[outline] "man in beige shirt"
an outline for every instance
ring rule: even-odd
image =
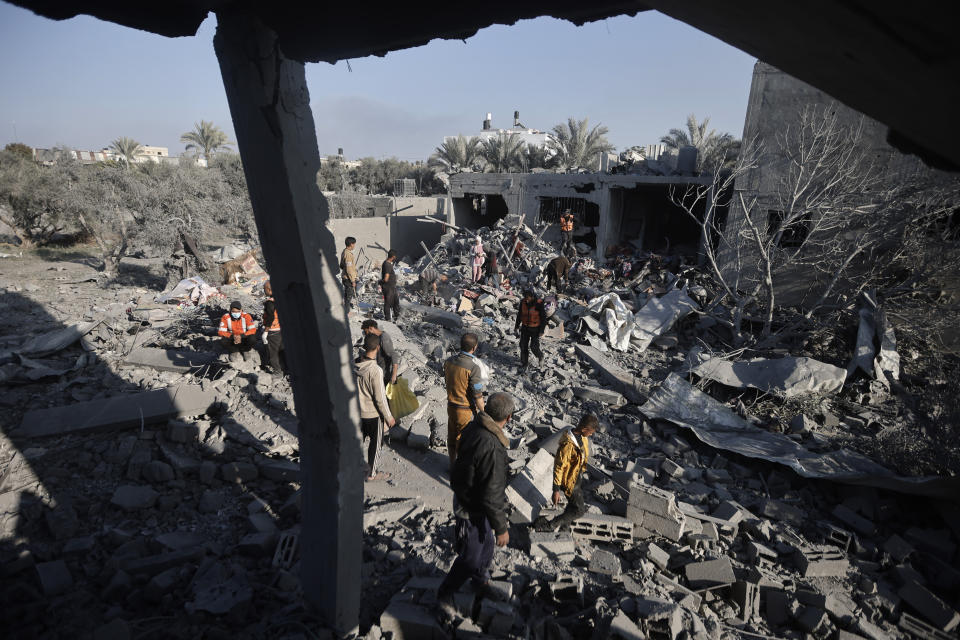
[[[353,251],[357,240],[353,237],[347,237],[345,241],[345,247],[341,253],[340,267],[342,280],[344,291],[344,303],[348,308],[352,306],[353,300],[356,296],[357,273]]]
[[[364,339],[364,356],[358,360],[355,367],[359,396],[362,437],[369,437],[367,481],[385,479],[385,474],[376,473],[376,465],[384,434],[388,429],[397,423],[391,413],[385,392],[383,377],[383,371],[377,363],[377,354],[380,347],[380,336],[368,333]]]

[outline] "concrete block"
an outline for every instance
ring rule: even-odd
[[[641,379],[622,368],[605,355],[593,347],[582,345],[576,345],[576,350],[579,357],[595,368],[606,381],[610,383],[612,387],[622,394],[632,403],[641,404],[647,400],[640,384]]]
[[[849,562],[844,554],[832,546],[818,546],[799,550],[795,554],[795,561],[800,572],[803,577],[817,577],[840,576],[845,574],[849,566]]]
[[[279,459],[267,458],[267,459],[257,459],[258,470],[260,475],[270,480],[277,482],[295,482],[300,480],[300,468],[298,463],[285,459]]]
[[[248,462],[238,461],[223,464],[220,468],[221,474],[221,478],[228,483],[245,483],[253,480],[257,478],[259,474],[256,465]]]
[[[787,503],[770,499],[765,499],[761,501],[759,510],[762,515],[769,518],[786,522],[798,525],[803,524],[807,519],[807,515],[805,511],[797,507]]]
[[[438,623],[435,616],[426,608],[414,604],[401,602],[391,602],[380,617],[380,628],[383,633],[392,633],[394,640],[440,640],[448,637]]]
[[[934,594],[916,582],[909,582],[899,589],[898,595],[909,605],[934,626],[942,631],[950,633],[960,625],[960,614],[949,605]]]
[[[552,481],[553,455],[541,448],[522,471],[514,476],[507,488],[506,493],[507,501],[515,508],[510,520],[515,522],[528,524],[537,518],[542,508],[548,504],[552,495]]]
[[[853,534],[846,530],[827,522],[822,521],[817,523],[824,535],[824,539],[828,543],[836,546],[846,553],[853,539]]]
[[[896,562],[901,563],[912,554],[916,551],[907,541],[895,534],[884,543],[883,550],[889,554]]]
[[[676,542],[680,540],[684,533],[686,524],[686,519],[684,515],[679,513],[674,517],[664,517],[651,513],[644,513],[642,528]]]
[[[403,519],[420,513],[423,509],[423,502],[418,499],[412,498],[380,504],[369,508],[364,512],[363,521],[363,528],[365,529],[385,521],[394,522],[398,522]]]
[[[42,588],[45,595],[50,596],[58,595],[67,591],[73,586],[73,578],[66,564],[62,559],[49,562],[37,563],[35,567]]]
[[[875,529],[874,524],[856,513],[844,504],[839,504],[831,512],[834,517],[848,525],[856,531],[864,535],[873,535]]]
[[[111,503],[125,510],[131,511],[144,509],[153,507],[159,495],[159,494],[150,487],[146,486],[123,485],[116,489],[111,499]]]
[[[182,373],[188,373],[217,362],[218,354],[214,352],[201,352],[186,350],[140,347],[136,347],[123,360],[124,366],[139,367],[146,367],[161,371],[168,371]]]
[[[530,556],[549,558],[553,560],[566,559],[572,559],[576,553],[576,547],[572,535],[568,532],[542,532],[530,531]]]
[[[513,625],[516,615],[513,607],[505,603],[484,599],[481,604],[478,620],[482,626],[486,626],[488,634],[494,637],[507,637]]]
[[[951,562],[957,546],[950,540],[950,532],[946,530],[941,530],[923,529],[916,527],[910,527],[905,533],[906,540],[918,548],[929,553],[946,562]]]
[[[591,572],[612,576],[619,576],[622,571],[622,565],[619,557],[608,551],[600,549],[595,549],[591,556],[589,567]]]
[[[583,601],[583,580],[582,576],[561,577],[549,584],[551,593],[556,600],[560,602],[578,602],[582,607]]]
[[[598,387],[574,387],[572,390],[575,396],[583,400],[594,401],[609,405],[616,407],[623,405],[626,401],[623,395],[618,392]]]
[[[153,483],[169,482],[175,478],[175,474],[173,468],[166,463],[158,460],[154,460],[144,466],[141,473],[144,479]]]
[[[184,443],[188,443],[197,442],[199,438],[199,429],[198,425],[177,420],[168,422],[166,435],[167,439],[173,442]]]
[[[735,525],[744,519],[745,514],[738,504],[728,501],[726,501],[717,506],[712,515],[716,518],[728,521]]]
[[[677,479],[683,477],[684,473],[684,468],[668,458],[663,461],[661,465],[661,470],[666,476]]]
[[[632,543],[633,539],[633,528],[634,524],[631,520],[617,516],[594,514],[587,514],[571,524],[571,533],[577,537],[600,541]]]
[[[645,636],[636,624],[631,620],[620,610],[611,622],[609,633],[609,638],[625,640],[645,640]]]
[[[829,619],[825,610],[810,606],[806,606],[801,609],[796,617],[797,624],[801,629],[817,636],[821,636],[823,632],[829,627]]]
[[[248,523],[252,532],[267,533],[277,534],[278,528],[274,519],[270,514],[263,512],[259,512],[248,515]]]
[[[238,541],[237,549],[240,553],[250,556],[272,556],[277,539],[277,532],[254,532],[244,536]]]
[[[115,430],[165,422],[174,417],[203,415],[216,399],[215,391],[203,391],[199,385],[179,385],[179,386],[131,394],[124,394],[101,400],[77,403],[62,407],[31,410],[25,414],[16,435],[23,438],[44,437],[74,433]]]
[[[649,638],[667,638],[671,640],[677,638],[683,629],[682,614],[680,606],[673,602],[654,597],[638,597],[635,602],[635,609],[638,619],[645,621],[648,632]]]
[[[630,487],[630,494],[628,498],[628,504],[639,508],[646,512],[662,516],[672,516],[678,512],[674,494],[659,488],[649,485],[635,484]]]
[[[714,560],[687,564],[684,568],[688,582],[693,589],[715,588],[732,584],[736,581],[732,565],[729,558],[725,556]]]
[[[647,551],[647,558],[657,566],[661,570],[665,570],[669,564],[670,558],[670,554],[652,542],[648,544]]]
[[[415,449],[424,450],[428,449],[430,444],[431,431],[428,421],[424,419],[416,420],[411,426],[406,441],[407,445]]]
[[[760,615],[760,594],[758,585],[752,582],[738,581],[733,584],[731,591],[732,600],[740,607],[740,617],[743,621],[747,622]]]
[[[165,552],[140,558],[127,558],[121,562],[121,569],[130,576],[152,576],[171,568],[198,561],[205,555],[205,548],[197,547]]]
[[[766,603],[765,612],[766,618],[769,624],[774,627],[786,624],[790,620],[789,605],[789,597],[786,592],[779,590],[771,590],[766,592],[765,597]]]
[[[913,636],[926,640],[956,640],[956,635],[948,633],[934,627],[926,622],[915,617],[906,612],[903,612],[897,625],[899,629]]]

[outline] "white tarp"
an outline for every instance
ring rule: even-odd
[[[670,329],[675,322],[698,308],[697,304],[688,296],[685,289],[673,289],[660,298],[653,298],[636,314],[630,311],[616,293],[608,293],[590,300],[587,306],[590,312],[603,319],[607,338],[611,347],[619,351],[627,351],[632,344],[640,351],[644,351],[653,339]]]
[[[752,388],[787,398],[813,394],[828,394],[837,392],[842,388],[846,374],[845,369],[807,357],[787,357],[772,359],[762,358],[734,361],[712,356],[701,350],[693,350],[687,357],[693,363],[689,371],[700,377],[738,388]]]
[[[100,324],[101,320],[79,323],[47,333],[32,337],[27,340],[19,346],[0,353],[0,362],[7,362],[12,361],[14,354],[25,356],[41,357],[53,354],[71,345]]]
[[[960,489],[960,478],[932,477],[901,477],[866,457],[850,450],[842,449],[827,453],[813,453],[783,434],[767,432],[748,423],[723,404],[692,386],[675,373],[670,373],[639,410],[650,419],[662,419],[689,429],[703,442],[715,448],[788,466],[801,476],[808,478],[820,478],[879,487],[917,494],[955,496]]]
[[[883,310],[878,310],[875,315],[877,336],[880,340],[880,349],[875,362],[875,367],[878,379],[888,382],[891,380],[898,381],[900,376],[900,358],[896,348],[896,339],[894,329]]]
[[[189,300],[197,304],[205,304],[209,296],[219,293],[218,289],[210,285],[202,278],[198,276],[194,276],[180,281],[170,292],[158,295],[155,302],[164,303],[174,300]]]

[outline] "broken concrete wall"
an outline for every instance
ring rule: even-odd
[[[442,232],[442,225],[420,222],[416,219],[425,216],[435,217],[444,215],[444,199],[435,197],[406,197],[404,198],[378,198],[390,202],[389,215],[378,215],[371,217],[330,219],[328,225],[334,235],[338,250],[343,248],[344,239],[348,236],[357,237],[357,254],[361,248],[368,257],[377,264],[386,258],[387,251],[391,248],[396,249],[400,257],[409,256],[415,260],[424,254],[420,245],[421,241],[430,247],[438,242]]]

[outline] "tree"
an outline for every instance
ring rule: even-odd
[[[215,153],[233,144],[222,130],[212,122],[202,121],[195,124],[195,129],[181,135],[180,141],[186,143],[186,150],[192,149],[201,154],[209,162]]]
[[[500,132],[496,137],[490,137],[484,140],[479,152],[485,163],[484,171],[488,172],[501,173],[515,171],[521,167],[521,155],[523,151],[523,140],[518,136]]]
[[[935,175],[929,170],[917,170],[904,177],[902,169],[880,165],[865,140],[863,119],[850,123],[842,122],[834,104],[821,107],[805,107],[765,146],[754,141],[745,145],[732,171],[716,171],[711,185],[692,185],[671,190],[671,200],[693,218],[702,230],[704,261],[733,308],[731,325],[738,340],[743,341],[741,322],[745,308],[755,304],[763,320],[762,337],[771,336],[774,314],[783,287],[801,279],[816,298],[807,301],[803,320],[807,320],[830,299],[855,300],[866,288],[877,287],[892,292],[893,283],[905,281],[901,274],[928,273],[938,262],[935,254],[955,254],[955,237],[950,251],[919,251],[919,247],[930,244],[932,230],[960,206],[960,182],[955,176]],[[752,174],[761,165],[777,177],[773,184],[764,185],[764,191],[744,189],[743,185],[755,184]],[[730,197],[729,229],[721,228],[721,201]],[[927,253],[926,272],[916,254]],[[912,260],[910,268],[901,268],[905,260]]]
[[[677,150],[685,146],[694,146],[697,150],[697,171],[715,172],[724,167],[730,168],[734,163],[740,148],[740,141],[736,139],[729,133],[719,134],[714,129],[708,130],[709,117],[698,123],[695,114],[690,114],[687,119],[686,131],[679,129],[671,129],[668,135],[662,137],[660,141],[670,149]]]
[[[553,158],[547,146],[528,144],[525,149],[521,154],[520,160],[523,172],[528,172],[534,169],[545,169],[553,167]]]
[[[477,137],[466,138],[462,134],[454,138],[449,138],[436,148],[435,153],[429,158],[429,166],[450,174],[472,169],[481,161],[480,150],[482,141]]]
[[[567,123],[554,126],[553,135],[548,144],[551,151],[555,154],[554,159],[557,165],[565,169],[586,168],[594,168],[598,166],[600,153],[613,151],[614,147],[606,138],[607,128],[598,124],[589,130],[587,117],[579,121],[569,118]]]
[[[29,160],[33,160],[33,149],[25,144],[16,142],[5,144],[4,150],[21,156],[25,159]]]
[[[134,162],[135,157],[139,154],[142,149],[142,145],[134,139],[126,137],[120,137],[111,142],[111,147],[123,160],[124,164],[128,167]]]

